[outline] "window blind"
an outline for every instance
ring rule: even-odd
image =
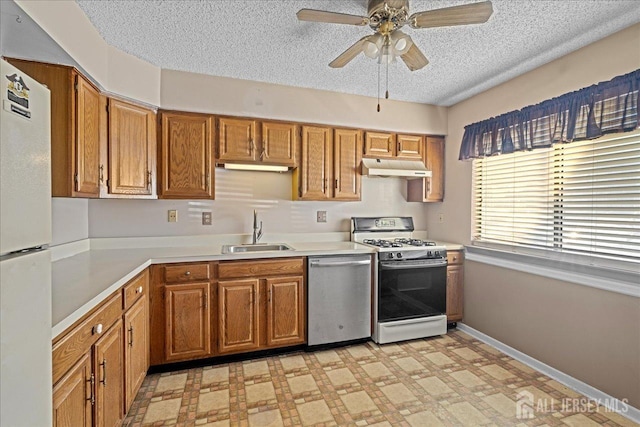
[[[611,135],[592,140],[560,144],[531,151],[474,159],[474,216],[473,239],[475,244],[505,247],[517,252],[533,251],[551,257],[566,258],[567,253],[589,264],[611,266],[611,261],[622,262],[623,268],[640,269],[640,133]]]

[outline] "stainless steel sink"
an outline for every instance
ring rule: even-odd
[[[293,248],[283,243],[271,244],[265,243],[267,244],[255,244],[233,245],[222,245],[222,253],[225,254],[255,252],[278,251],[282,251],[293,250]]]

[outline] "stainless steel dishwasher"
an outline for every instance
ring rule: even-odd
[[[371,337],[371,295],[372,291],[371,274],[371,255],[343,255],[341,256],[320,256],[308,258],[308,345],[313,346],[367,338]]]

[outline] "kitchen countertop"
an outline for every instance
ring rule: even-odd
[[[286,251],[268,251],[251,253],[221,254],[222,245],[218,244],[198,247],[183,246],[151,248],[99,249],[86,250],[75,255],[52,262],[52,338],[56,337],[113,293],[150,265],[167,263],[257,259],[262,258],[289,257],[324,255],[370,254],[375,252],[374,248],[347,241],[307,242],[299,241],[288,243],[294,250]],[[438,244],[446,246],[448,250],[464,250],[464,245],[437,241]]]
[[[94,249],[82,252],[76,255],[60,259],[52,263],[52,338],[56,337],[113,293],[150,265],[168,263],[231,260],[322,255],[368,254],[375,252],[372,248],[354,243],[344,242],[297,242],[287,243],[295,250],[285,251],[267,251],[255,253],[221,254],[221,245],[201,247],[128,248],[124,249]]]

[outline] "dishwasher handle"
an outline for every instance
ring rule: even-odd
[[[350,266],[367,265],[371,265],[371,260],[344,261],[329,261],[315,260],[311,260],[309,264],[312,267],[335,267]]]

